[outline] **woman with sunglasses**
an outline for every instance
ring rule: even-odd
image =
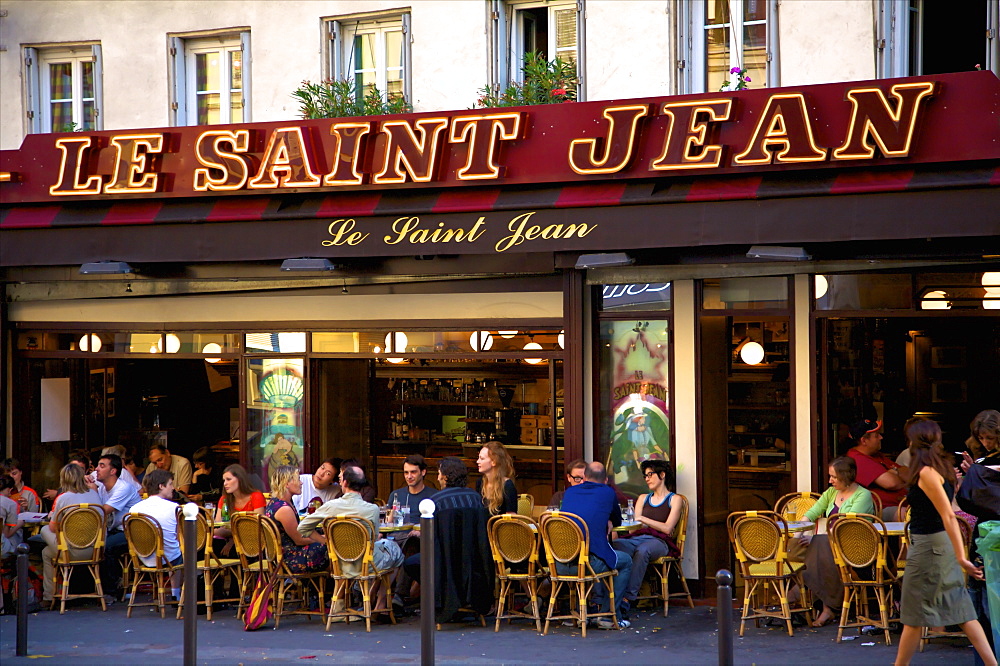
[[[642,461],[640,468],[650,493],[639,496],[634,518],[644,526],[625,537],[612,541],[612,548],[630,555],[632,559],[632,569],[623,602],[623,610],[627,611],[637,596],[649,562],[663,556],[674,556],[680,553],[673,537],[680,515],[683,502],[674,494],[675,476],[672,466],[664,460],[653,459]]]

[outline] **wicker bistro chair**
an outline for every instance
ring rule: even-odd
[[[262,532],[263,528],[253,517],[259,514],[241,512],[233,516],[230,525],[235,549],[239,558],[240,596],[236,617],[242,617],[245,610],[249,604],[249,600],[255,580],[255,574],[260,571],[269,572],[273,561],[269,551],[265,550],[265,543]]]
[[[664,617],[668,617],[669,599],[686,597],[689,606],[694,609],[694,603],[685,578],[682,567],[689,513],[689,504],[685,495],[675,494],[682,502],[681,513],[674,531],[674,539],[679,551],[676,557],[664,556],[651,561],[647,571],[654,573],[650,577],[653,582],[655,593],[637,597],[637,601],[645,599],[658,599],[662,601]],[[669,581],[671,572],[675,572],[679,578],[683,591],[669,593]]]
[[[542,635],[547,635],[551,620],[568,619],[576,620],[581,627],[583,637],[586,637],[588,618],[609,617],[618,629],[614,591],[614,576],[618,575],[615,569],[599,573],[594,572],[590,564],[590,541],[589,530],[581,518],[572,513],[553,511],[542,514],[540,527],[549,565],[549,576],[552,584],[548,610]],[[587,602],[590,593],[600,583],[607,587],[610,602],[608,611],[599,613],[588,613]],[[553,615],[559,590],[565,586],[570,592],[570,609],[567,615]],[[560,564],[576,568],[572,574],[561,574],[557,568]],[[573,610],[574,596],[578,611]]]
[[[820,498],[820,493],[808,492],[804,491],[784,495],[776,502],[774,511],[786,520],[793,521],[804,520],[805,514]]]
[[[264,557],[264,572],[272,567],[277,574],[277,580],[274,587],[275,619],[275,630],[280,626],[280,620],[283,615],[300,614],[310,616],[324,616],[322,605],[325,598],[325,581],[329,575],[327,571],[300,573],[292,572],[285,563],[281,546],[280,527],[272,518],[253,513],[240,512],[235,515],[231,524],[235,545],[240,552],[241,566],[246,553],[254,553],[253,557]],[[245,569],[241,598],[241,608],[250,593],[249,587],[255,579],[250,575],[261,569],[258,561]],[[307,593],[310,589],[317,594],[318,608],[310,611]],[[298,605],[294,610],[285,610],[288,603]]]
[[[106,518],[103,510],[99,505],[83,504],[70,506],[61,510],[58,515],[58,524],[56,532],[57,550],[55,561],[55,569],[62,579],[60,594],[60,615],[65,612],[66,601],[70,599],[95,597],[99,599],[103,610],[107,611],[99,569],[104,557]],[[69,585],[74,568],[85,566],[93,578],[95,590],[93,593],[69,594]],[[84,556],[80,551],[90,552]]]
[[[923,627],[921,632],[920,645],[920,651],[923,652],[929,640],[941,638],[966,638],[964,631],[935,631],[928,627]],[[967,558],[974,534],[974,528],[966,519],[961,516],[956,515]],[[907,521],[906,532],[906,537],[909,538],[909,524]]]
[[[540,539],[537,525],[529,518],[519,515],[502,514],[491,518],[488,524],[488,535],[497,571],[499,590],[495,632],[499,631],[501,620],[510,620],[517,617],[529,618],[535,621],[537,631],[542,632],[538,595],[538,582],[549,573],[539,563]],[[514,598],[519,588],[527,595],[531,612],[514,611]],[[514,571],[523,567],[525,571]]]
[[[132,609],[137,606],[157,606],[162,618],[166,618],[166,605],[172,603],[180,603],[167,599],[167,588],[170,577],[174,571],[181,569],[183,565],[172,566],[165,556],[162,530],[157,520],[142,514],[131,514],[125,517],[124,527],[132,564],[132,588],[126,617],[131,617]],[[154,599],[148,603],[137,603],[139,587],[145,579],[154,587],[153,593]],[[154,557],[154,565],[146,565],[141,557]]]
[[[533,495],[529,494],[520,494],[518,497],[517,510],[517,514],[531,518],[535,503],[535,499]]]
[[[196,522],[196,551],[203,553],[197,564],[198,571],[203,576],[205,589],[203,603],[206,608],[206,619],[211,621],[213,603],[220,603],[238,601],[237,598],[214,599],[214,584],[218,579],[232,575],[238,576],[239,558],[221,558],[214,553],[212,539],[214,525],[212,512],[200,506]],[[182,553],[185,552],[184,522],[182,507],[177,506],[178,536]],[[184,587],[182,582],[182,591],[176,618],[180,619],[183,611]]]
[[[372,609],[372,589],[377,581],[381,582],[388,595],[392,569],[377,570],[374,563],[374,537],[370,523],[358,517],[340,516],[324,520],[324,531],[327,537],[327,545],[334,588],[329,612],[326,619],[326,630],[329,631],[330,624],[339,616],[349,621],[353,617],[365,618],[366,631],[370,632],[372,614],[387,613],[392,623],[396,624],[392,605],[387,603],[387,608],[376,610]],[[351,608],[351,593],[356,582],[362,596],[362,610]]]
[[[788,561],[786,547],[790,536],[785,525],[779,521],[779,515],[771,511],[748,511],[731,514],[727,520],[731,539],[745,587],[740,629],[740,637],[744,633],[746,620],[753,619],[758,627],[760,618],[774,618],[785,622],[789,636],[793,636],[792,612],[804,612],[811,621],[811,598],[801,579],[804,564]],[[800,601],[795,607],[790,604],[788,598],[790,588],[797,583],[800,588]],[[770,598],[773,591],[777,604]]]
[[[879,516],[849,513],[838,517],[829,529],[829,542],[845,588],[837,639],[841,640],[844,629],[866,626],[874,626],[884,632],[886,645],[891,645],[890,626],[890,614],[894,600],[894,585],[898,578],[888,565],[888,549],[885,525]],[[872,592],[878,607],[878,616],[872,613],[870,608]],[[853,608],[854,621],[850,621]]]
[[[871,492],[871,495],[873,503],[873,513],[881,519],[884,506],[881,497],[875,492]]]

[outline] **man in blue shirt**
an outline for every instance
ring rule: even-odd
[[[622,616],[622,602],[631,571],[632,561],[630,555],[612,549],[608,537],[608,523],[617,526],[621,524],[621,514],[614,490],[606,484],[607,474],[605,466],[597,461],[588,465],[584,473],[584,482],[567,488],[562,499],[561,511],[577,514],[588,527],[590,540],[590,564],[596,574],[616,568],[618,574],[614,577],[615,609],[619,625],[623,628],[629,628],[630,622]],[[595,586],[594,599],[601,612],[607,611],[608,598],[606,586],[602,583]],[[614,628],[614,623],[607,618],[598,618],[597,628],[607,629]],[[572,573],[572,567],[559,565],[562,573]]]

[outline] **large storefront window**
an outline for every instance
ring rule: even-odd
[[[300,358],[255,358],[247,360],[247,442],[251,472],[259,474],[267,487],[270,470],[281,465],[300,466],[303,459],[303,441],[305,432],[304,413],[305,382],[304,377],[304,360]]]

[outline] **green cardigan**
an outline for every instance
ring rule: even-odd
[[[850,496],[838,510],[838,514],[857,513],[871,514],[875,510],[871,494],[869,490],[859,485],[855,492]],[[805,520],[815,522],[819,516],[828,516],[833,509],[837,490],[831,485],[821,496],[813,507],[809,509],[805,515]]]

